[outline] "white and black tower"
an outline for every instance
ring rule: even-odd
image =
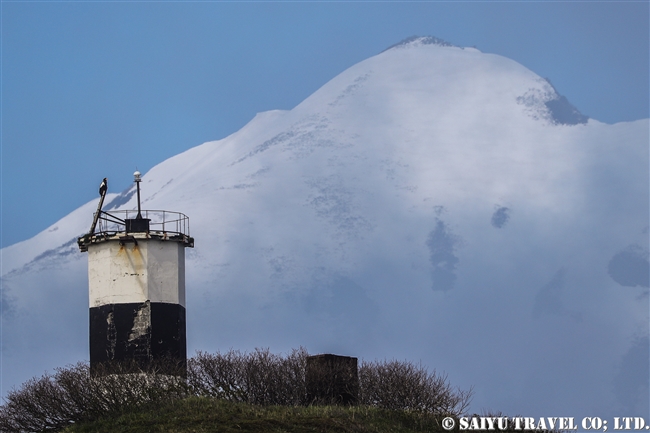
[[[103,211],[102,207],[107,188],[107,180],[103,179],[100,189],[100,201],[89,233],[78,239],[80,250],[88,253],[89,297],[90,305],[90,360],[91,372],[96,371],[98,365],[124,362],[133,363],[145,370],[156,364],[156,368],[174,368],[173,374],[186,364],[185,258],[185,247],[194,247],[194,241],[189,232],[189,218],[182,213],[159,210],[142,210],[140,204],[140,174],[137,170],[134,174],[136,186],[138,206],[137,210],[117,210]]]

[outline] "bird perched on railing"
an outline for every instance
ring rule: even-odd
[[[107,189],[107,178],[103,178],[103,180],[100,185],[99,190],[99,195],[102,196],[106,193]]]

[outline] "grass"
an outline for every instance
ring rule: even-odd
[[[240,432],[309,432],[374,433],[394,432],[399,433],[422,432],[444,432],[439,423],[439,418],[430,415],[400,411],[394,411],[362,406],[345,407],[333,406],[314,406],[304,407],[282,406],[257,406],[204,397],[193,397],[182,400],[174,401],[162,406],[144,408],[117,416],[80,424],[72,425],[64,430],[65,433],[107,432],[116,433],[144,433],[163,432],[167,433]]]

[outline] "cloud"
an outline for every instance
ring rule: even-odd
[[[498,228],[502,228],[508,221],[510,217],[510,209],[506,207],[497,206],[497,208],[493,214],[491,219],[491,223],[493,227]]]
[[[643,248],[637,244],[632,244],[625,249],[614,255],[608,264],[608,273],[610,277],[620,285],[628,287],[634,287],[638,286],[648,288],[650,285],[650,264],[648,260],[649,256],[648,250]]]
[[[429,234],[426,243],[430,253],[430,262],[433,268],[431,272],[432,282],[432,287],[434,291],[448,291],[453,289],[457,278],[455,271],[459,260],[455,253],[458,242],[458,238],[452,234],[447,225],[437,217],[435,227]]]

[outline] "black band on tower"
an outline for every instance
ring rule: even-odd
[[[186,360],[186,332],[185,309],[182,305],[147,301],[142,303],[111,304],[90,308],[90,356],[91,372],[99,365],[132,360],[141,368],[146,370],[154,366],[159,369],[184,367]],[[170,375],[175,371],[168,371]]]

